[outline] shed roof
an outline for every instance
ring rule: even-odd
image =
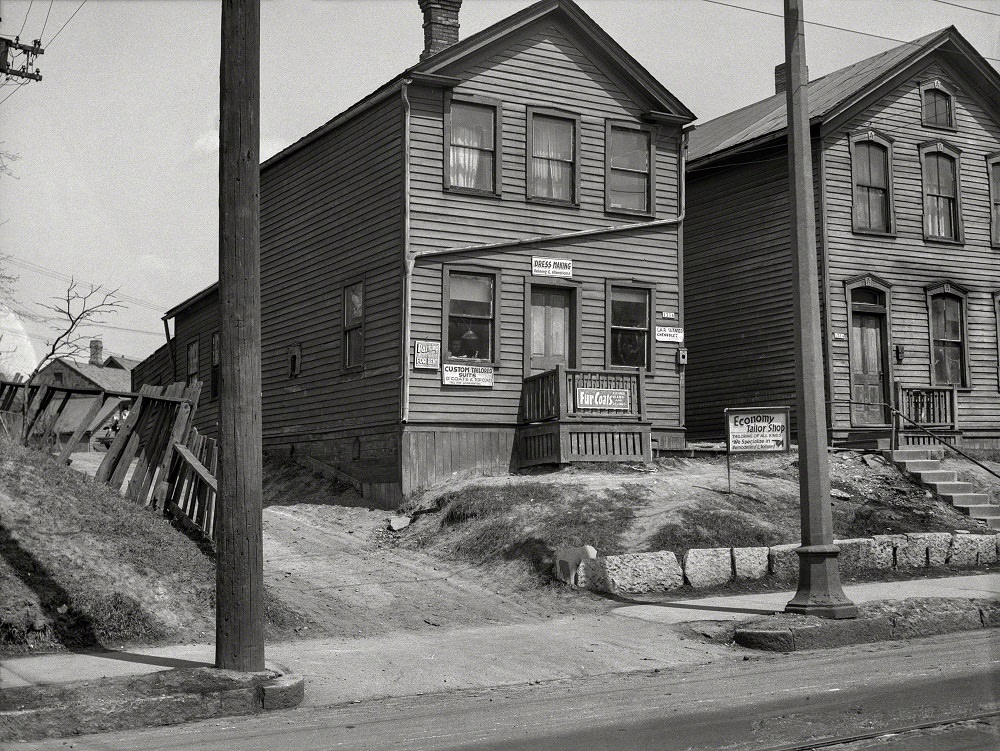
[[[986,95],[995,107],[1000,106],[1000,75],[952,26],[926,35],[840,69],[808,83],[809,122],[825,121],[849,109],[881,84],[938,51],[947,53],[947,64],[976,71],[984,85],[979,93],[994,91],[993,96]],[[690,137],[688,157],[693,167],[697,167],[697,162],[711,156],[738,151],[743,147],[784,136],[786,129],[786,93],[780,93],[696,126]]]

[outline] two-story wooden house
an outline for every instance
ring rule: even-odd
[[[421,61],[309,135],[267,160],[261,167],[261,262],[263,437],[265,450],[302,452],[320,457],[363,479],[385,483],[386,503],[458,472],[494,473],[542,462],[648,459],[656,447],[683,447],[683,329],[680,258],[685,127],[695,117],[571,0],[544,0],[460,42],[457,35],[460,0],[421,0],[426,45]],[[204,370],[213,321],[202,325],[198,353]],[[192,340],[177,320],[178,347]]]
[[[813,148],[818,256],[830,432],[834,443],[871,444],[891,438],[893,421],[912,432],[909,442],[931,441],[909,419],[968,446],[1000,445],[1000,391],[998,387],[998,318],[1000,307],[1000,74],[952,27],[849,66],[809,83],[809,111]],[[728,406],[795,403],[785,98],[779,65],[775,96],[698,126],[690,139],[685,257],[685,313],[690,363],[687,378],[687,426],[692,437],[719,436],[723,429],[723,409]]]

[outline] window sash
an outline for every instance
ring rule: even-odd
[[[958,238],[957,197],[958,193],[957,178],[957,160],[947,154],[939,153],[928,153],[924,155],[925,187],[924,210],[926,218],[926,230],[929,236],[953,240]]]
[[[344,287],[343,299],[344,311],[343,349],[343,360],[345,369],[362,366],[364,362],[364,282],[358,282]]]
[[[650,361],[650,290],[624,287],[611,287],[610,354],[610,364],[614,366],[635,367],[649,369]]]
[[[449,178],[451,187],[490,192],[495,191],[496,143],[496,107],[488,105],[453,102],[451,106],[451,130],[449,154]]]
[[[576,158],[576,124],[574,120],[533,113],[531,120],[532,136],[531,163],[531,196],[540,198],[570,202],[574,201]]]
[[[651,134],[647,131],[611,126],[609,132],[608,159],[609,163],[608,178],[608,204],[610,208],[617,208],[646,213],[650,211],[651,157]]]
[[[186,375],[189,383],[198,379],[199,371],[199,343],[197,340],[188,344],[187,349]]]
[[[962,301],[953,295],[942,294],[932,297],[931,312],[932,340],[932,366],[935,384],[964,385],[964,353],[965,349],[963,311]]]
[[[928,125],[953,128],[952,96],[939,89],[931,88],[924,91],[924,123]]]
[[[481,274],[454,271],[449,273],[449,289],[447,332],[448,354],[450,358],[490,362],[494,360],[495,278],[492,274]]]

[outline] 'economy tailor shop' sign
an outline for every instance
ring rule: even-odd
[[[572,277],[573,273],[573,263],[572,259],[559,259],[539,257],[532,257],[532,276],[538,276],[561,277]]]
[[[578,409],[617,410],[629,410],[629,391],[622,389],[581,388],[576,388],[576,405]]]
[[[763,408],[729,408],[725,409],[727,429],[727,446],[730,453],[751,452],[789,452],[789,407],[765,407]]]
[[[442,385],[450,385],[484,387],[492,387],[494,383],[494,368],[487,366],[481,366],[447,363],[442,366]]]

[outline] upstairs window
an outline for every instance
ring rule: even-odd
[[[928,290],[928,303],[930,320],[931,368],[932,385],[952,385],[963,387],[968,385],[966,302],[964,291],[951,284],[944,284]]]
[[[926,238],[962,242],[962,224],[960,198],[959,165],[959,151],[940,141],[920,146],[923,180],[924,202],[924,233]]]
[[[191,383],[198,380],[199,376],[199,341],[196,339],[187,345],[186,356],[186,375],[187,383]]]
[[[1000,153],[988,156],[987,166],[989,177],[989,189],[991,212],[991,240],[994,247],[1000,247]]]
[[[936,80],[924,84],[920,87],[922,107],[922,121],[925,126],[949,129],[956,129],[954,110],[954,96],[943,82]]]
[[[447,352],[449,358],[491,363],[495,361],[495,339],[497,327],[496,315],[498,278],[496,273],[450,270],[446,270],[444,299]]]
[[[529,161],[527,172],[527,198],[560,203],[577,203],[578,197],[579,119],[529,108],[527,150]]]
[[[611,366],[636,367],[645,370],[651,370],[651,344],[650,327],[652,303],[652,288],[616,286],[609,284],[608,301],[610,310],[608,330],[608,361]]]
[[[873,131],[851,136],[853,186],[853,230],[860,232],[892,233],[894,229],[894,216],[892,198],[891,141]]]
[[[350,369],[360,367],[364,364],[364,282],[359,282],[344,287],[343,296],[344,319],[343,330],[343,369]]]
[[[499,194],[498,125],[499,119],[499,103],[450,101],[446,118],[446,141],[448,145],[448,155],[444,186],[450,189],[495,195]]]
[[[649,215],[652,211],[653,168],[652,133],[648,128],[640,128],[608,123],[606,134],[606,210]]]

